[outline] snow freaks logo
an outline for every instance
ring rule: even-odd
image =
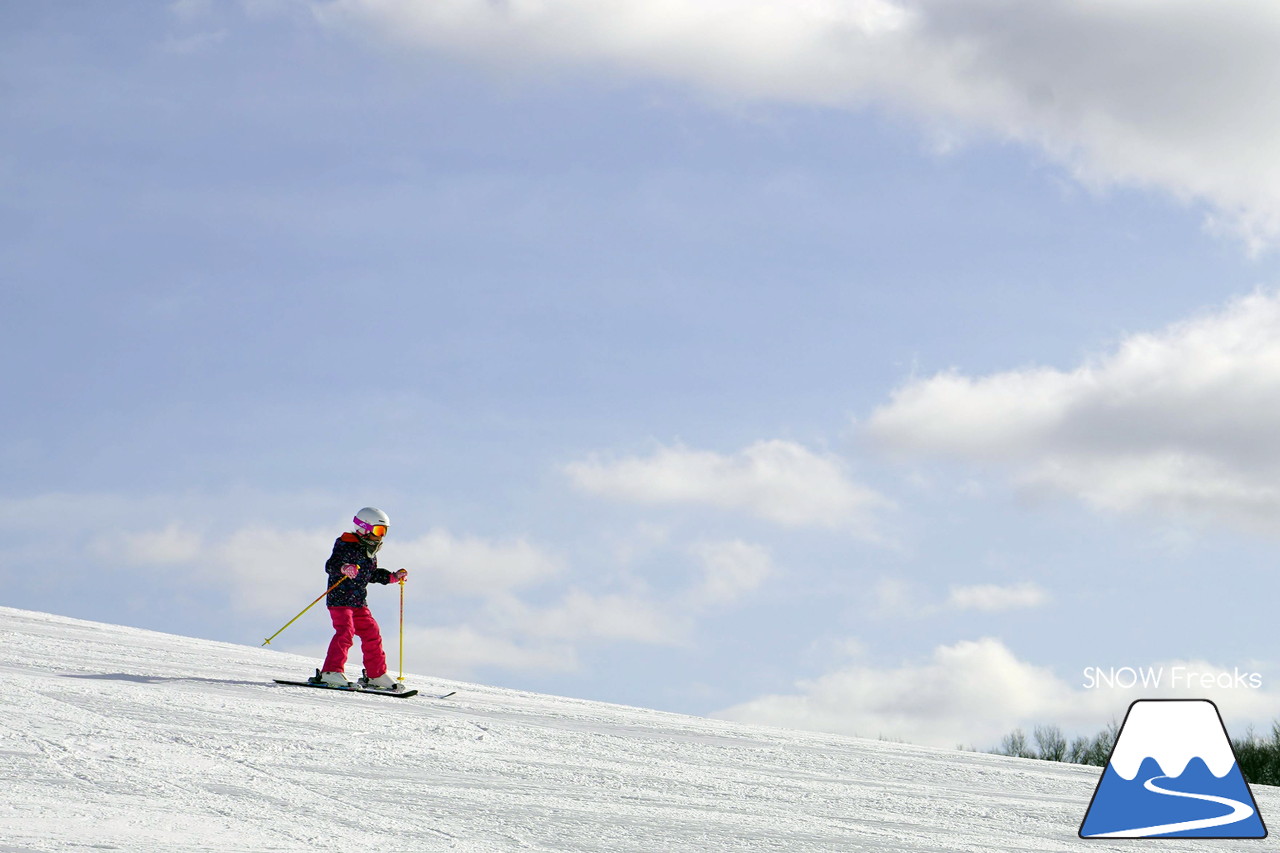
[[[1086,689],[1116,688],[1129,689],[1140,686],[1146,689],[1158,689],[1166,686],[1176,689],[1260,689],[1262,685],[1262,674],[1255,672],[1243,672],[1237,667],[1230,671],[1201,672],[1181,665],[1169,667],[1086,667],[1083,671],[1084,680],[1082,686]]]
[[[1265,838],[1267,833],[1250,790],[1240,770],[1216,705],[1208,700],[1173,700],[1137,700],[1130,705],[1116,742],[1078,833],[1083,838],[1193,837],[1198,838]]]

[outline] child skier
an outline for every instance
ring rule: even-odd
[[[361,686],[390,690],[400,689],[400,685],[388,675],[379,627],[366,604],[366,588],[369,583],[389,584],[405,580],[408,572],[404,569],[393,572],[378,568],[376,555],[387,532],[390,519],[378,508],[364,507],[354,516],[352,529],[344,533],[335,541],[332,554],[325,565],[331,587],[326,600],[335,631],[321,670],[315,680],[337,687],[349,687],[345,672],[347,656],[355,637],[360,637],[365,674],[360,680]]]

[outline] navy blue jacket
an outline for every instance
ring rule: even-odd
[[[345,533],[335,541],[332,555],[325,564],[330,587],[344,576],[341,570],[344,565],[353,564],[359,567],[359,574],[354,578],[348,578],[328,593],[325,604],[330,607],[367,607],[366,596],[368,583],[388,584],[392,582],[392,574],[388,571],[377,567],[376,556],[368,553],[364,545],[354,534]]]

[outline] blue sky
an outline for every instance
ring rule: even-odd
[[[1270,44],[1280,17],[1267,3],[1240,3],[1208,22],[1198,4],[949,2],[477,2],[179,2],[4,5],[0,21],[0,284],[4,289],[5,428],[0,433],[0,502],[9,543],[0,559],[6,604],[238,642],[258,642],[315,596],[331,540],[361,505],[380,505],[394,521],[383,564],[410,567],[408,669],[569,695],[926,742],[990,744],[1011,727],[1049,721],[1092,731],[1139,696],[1081,688],[1083,667],[1192,662],[1201,669],[1261,671],[1264,688],[1214,694],[1225,715],[1267,723],[1280,712],[1267,603],[1274,591],[1280,309],[1274,248],[1280,228],[1280,178],[1271,162],[1280,113],[1261,93],[1280,75]],[[316,612],[277,642],[318,656],[328,633]],[[394,591],[372,595],[387,634],[396,632]]]

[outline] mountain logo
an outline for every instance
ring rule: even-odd
[[[1232,746],[1216,705],[1208,700],[1136,700],[1129,707],[1117,739],[1079,831],[1080,838],[1136,838],[1155,837],[1264,839],[1267,833],[1251,791],[1240,770]]]

